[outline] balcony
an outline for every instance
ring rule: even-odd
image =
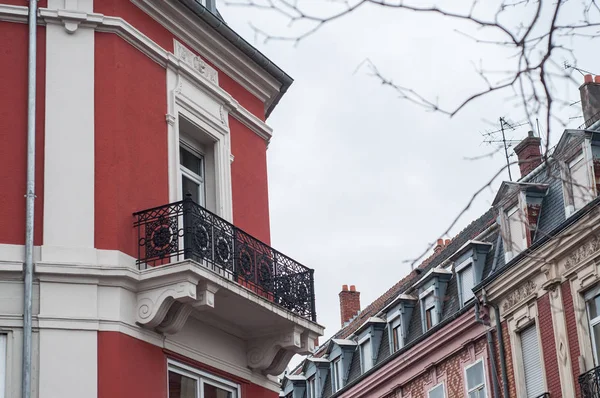
[[[578,380],[580,385],[581,393],[582,398],[600,398],[600,367],[597,367],[580,375]]]
[[[140,270],[167,265],[185,260],[192,260],[198,265],[240,285],[286,310],[314,322],[316,321],[313,271],[279,252],[192,201],[189,196],[181,201],[134,213],[139,243],[137,261]]]

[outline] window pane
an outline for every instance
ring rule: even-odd
[[[441,384],[430,390],[428,394],[428,398],[445,398],[444,395],[444,391],[443,384]]]
[[[469,300],[475,296],[472,290],[475,285],[473,267],[474,266],[470,265],[461,270],[459,274],[461,285],[461,291],[462,295],[463,303],[465,303]]]
[[[196,398],[197,383],[196,380],[180,374],[175,372],[169,371],[169,398]]]
[[[600,359],[600,324],[597,324],[593,326],[592,334],[593,334],[592,338],[595,345],[596,357],[596,358]]]
[[[362,344],[361,344],[360,348],[361,352],[361,359],[363,368],[363,372],[365,372],[372,368],[372,357],[371,344],[370,340],[367,340],[367,341]]]
[[[587,204],[592,199],[591,194],[591,189],[589,186],[586,165],[583,158],[570,167],[570,173],[571,173],[573,197],[575,210],[578,210]]]
[[[392,337],[393,335],[393,345],[394,351],[396,351],[400,348],[401,336],[400,324],[393,329]]]
[[[183,148],[180,147],[180,164],[199,176],[203,176],[202,169],[202,162],[201,158],[197,156]]]
[[[429,330],[433,325],[433,308],[429,308],[431,309],[426,310],[426,322],[427,330]]]
[[[202,204],[200,200],[200,185],[185,176],[182,176],[182,191],[183,189],[182,196],[185,198],[187,194],[191,194],[191,198],[195,203]]]
[[[480,362],[470,367],[466,370],[468,390],[478,387],[484,383],[483,378],[484,380],[483,373],[483,364],[484,363]]]
[[[508,218],[510,233],[510,242],[512,245],[513,256],[519,253],[525,249],[527,245],[526,242],[526,238],[524,234],[524,220],[519,210],[515,211],[511,210],[508,214],[509,214]]]
[[[599,316],[598,310],[600,309],[600,295],[599,295],[594,298],[588,301],[589,315],[589,319],[593,319]]]
[[[205,381],[204,385],[203,398],[232,398],[232,396],[231,392],[222,389],[210,384],[207,384]]]

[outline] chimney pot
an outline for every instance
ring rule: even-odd
[[[451,241],[450,239],[446,239],[445,242],[445,246],[449,245]]]
[[[356,291],[355,285],[351,285],[349,291],[347,285],[343,285],[343,289],[339,294],[340,305],[341,323],[342,327],[360,312],[360,292]]]
[[[594,82],[600,84],[600,75],[596,75],[594,78]]]
[[[444,240],[442,239],[437,239],[437,245],[443,246],[444,244]]]
[[[588,74],[584,75],[584,84],[587,83],[591,83],[593,82],[593,78],[591,74]]]

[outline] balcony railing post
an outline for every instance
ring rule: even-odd
[[[192,216],[192,207],[194,204],[191,194],[187,193],[184,198],[182,206],[183,211],[183,231],[184,259],[188,259],[192,258],[193,251],[192,246],[193,232],[191,214]]]
[[[316,305],[315,301],[314,282],[314,270],[310,268],[309,272],[310,284],[310,290],[311,310],[311,320],[316,321]]]

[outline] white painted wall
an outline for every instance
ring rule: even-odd
[[[90,261],[95,257],[94,246],[94,29],[80,27],[70,34],[63,24],[48,24],[46,28],[46,78],[45,125],[44,211],[42,261],[81,262]],[[70,10],[93,11],[93,0],[49,0],[48,8],[66,8]]]
[[[79,398],[83,397],[90,398],[97,397],[97,331],[42,329],[40,333],[39,366],[39,392],[41,397]]]

